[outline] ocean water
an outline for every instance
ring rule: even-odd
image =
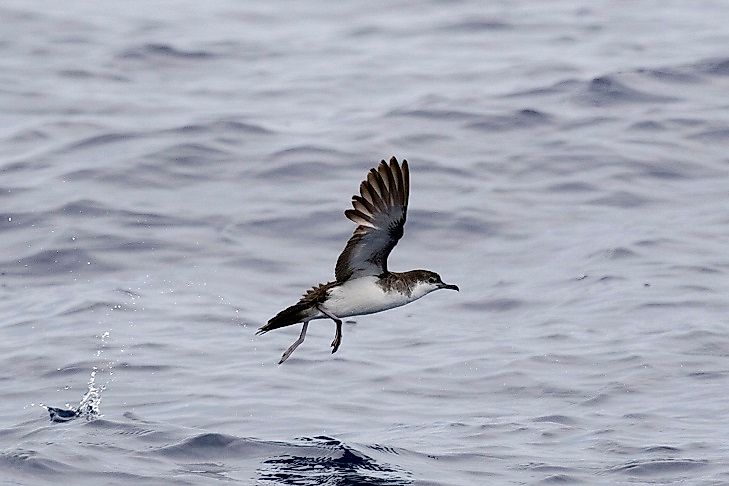
[[[722,1],[623,1],[235,2],[67,2],[4,0],[0,13],[0,485],[192,484],[350,485],[729,484],[729,301],[729,5]],[[332,279],[335,260],[354,227],[342,214],[369,167],[392,155],[410,160],[413,187],[405,236],[390,257],[391,269],[429,268],[461,287],[461,293],[437,292],[409,306],[347,321],[339,353],[331,355],[332,322],[312,322],[307,339],[282,367],[276,364],[281,353],[298,335],[298,326],[255,337],[255,329],[312,285]],[[79,418],[51,423],[46,407],[79,408]]]

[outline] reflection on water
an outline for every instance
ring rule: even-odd
[[[337,440],[324,436],[304,438],[292,444],[305,445],[300,454],[287,453],[264,460],[259,470],[259,480],[277,484],[297,486],[339,485],[365,486],[401,486],[411,484],[408,473],[388,465],[377,463],[375,460]],[[311,449],[311,454],[305,453]]]

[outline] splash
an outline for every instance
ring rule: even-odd
[[[43,406],[48,410],[50,421],[55,422],[67,422],[79,418],[85,418],[88,422],[102,416],[100,410],[101,396],[101,392],[105,389],[105,385],[99,387],[96,383],[96,375],[98,370],[95,366],[91,373],[87,386],[87,390],[81,399],[77,408],[66,403],[66,408]]]
[[[87,385],[87,389],[76,408],[66,403],[66,408],[54,407],[43,405],[49,413],[49,417],[52,422],[67,422],[79,418],[83,418],[89,421],[102,417],[100,409],[101,395],[106,388],[106,384],[100,386],[96,383],[96,379],[99,368],[95,365],[92,369]],[[101,344],[95,355],[100,359],[107,345],[110,333],[111,332],[107,331],[100,336]],[[108,367],[109,375],[113,374],[113,362],[109,362]]]
[[[95,366],[92,371],[91,375],[87,384],[87,390],[80,402],[77,408],[77,413],[88,420],[92,420],[101,416],[100,408],[101,398],[101,392],[105,389],[105,385],[98,387],[95,381],[97,370]]]

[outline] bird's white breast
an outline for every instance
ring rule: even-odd
[[[324,309],[340,317],[346,317],[373,313],[404,305],[418,298],[401,293],[394,290],[387,292],[377,283],[378,278],[374,276],[368,276],[347,281],[343,284],[330,290],[329,297],[323,305]]]

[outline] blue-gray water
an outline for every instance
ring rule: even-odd
[[[569,2],[565,1],[431,2],[68,2],[5,0],[0,15],[0,484],[285,484],[290,485],[681,484],[729,484],[729,301],[729,5],[722,1]],[[391,269],[430,268],[461,287],[461,293],[438,292],[408,306],[348,322],[338,354],[328,352],[335,326],[322,320],[312,324],[306,341],[282,367],[275,362],[299,332],[293,327],[255,338],[255,329],[313,284],[331,279],[336,258],[354,227],[342,214],[367,169],[391,154],[411,161],[412,192],[405,236],[390,258]],[[85,395],[102,417],[52,424],[43,406],[77,405]]]

